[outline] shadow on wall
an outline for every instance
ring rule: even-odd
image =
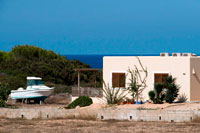
[[[200,85],[200,80],[196,73],[195,72],[194,76]]]

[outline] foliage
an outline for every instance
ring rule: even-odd
[[[155,93],[152,89],[150,92],[149,90],[149,94],[148,92],[150,100],[154,103],[156,103],[155,100]]]
[[[7,107],[7,105],[4,100],[0,99],[0,107]]]
[[[138,107],[137,110],[158,110],[160,108],[148,108],[142,107]]]
[[[69,86],[76,84],[77,84],[77,78],[78,74],[73,70],[76,68],[90,68],[90,66],[81,62],[77,60],[67,60],[66,57],[56,53],[50,50],[48,51],[44,49],[35,46],[25,45],[18,45],[13,48],[11,52],[6,52],[0,51],[0,73],[4,73],[8,76],[3,76],[4,78],[2,79],[0,74],[0,81],[5,81],[3,82],[8,83],[11,89],[16,89],[20,87],[25,87],[26,85],[26,77],[29,76],[37,76],[42,77],[45,82],[49,82],[55,84],[63,84]],[[94,77],[92,72],[83,72],[80,77],[81,81],[85,83],[88,83],[93,82]],[[99,85],[101,78],[97,77],[97,84]],[[100,71],[97,75],[98,77],[99,75]]]
[[[167,77],[164,82],[164,86],[166,90],[165,99],[165,101],[169,103],[173,103],[173,101],[177,98],[179,90],[180,87],[176,84],[176,78],[173,78],[171,75]]]
[[[143,70],[139,70],[139,69],[135,64],[135,68],[134,70],[128,69],[128,73],[130,74],[131,78],[128,80],[130,81],[129,86],[125,89],[128,90],[130,93],[131,91],[131,94],[132,98],[136,101],[138,101],[139,98],[142,99],[142,93],[144,89],[145,89],[147,85],[146,84],[147,77],[148,75],[147,68],[144,68],[139,58],[137,56],[138,61],[140,65],[140,68]],[[142,77],[142,74],[144,74],[144,77]]]
[[[9,89],[7,84],[0,83],[0,100],[6,101],[7,100],[10,93],[10,89]]]
[[[8,75],[4,75],[0,76],[0,82],[5,83],[7,84],[8,88],[13,89],[11,90],[16,89],[18,88],[26,85],[26,78],[25,77],[21,77],[21,75],[12,76]]]
[[[116,104],[122,102],[126,96],[125,91],[123,89],[117,88],[110,88],[108,83],[107,86],[104,81],[104,83],[103,94],[105,99],[106,99],[107,104]]]
[[[188,99],[186,95],[187,94],[182,94],[178,96],[177,104],[178,103],[183,103],[187,101]]]
[[[91,105],[93,102],[91,98],[87,96],[80,96],[80,97],[76,99],[70,104],[69,104],[67,108],[69,109],[76,108],[74,107],[78,106],[82,107]]]
[[[163,84],[161,83],[157,83],[154,88],[154,90],[149,92],[150,101],[151,99],[153,103],[156,104],[162,104],[164,100],[165,96]]]
[[[9,89],[7,84],[0,83],[0,107],[6,107],[7,106],[5,102],[7,100],[10,93],[10,89]]]
[[[63,93],[72,93],[72,88],[73,87],[64,85],[58,84],[53,86],[55,87],[54,90],[53,94],[54,92],[54,94]]]
[[[164,81],[163,83],[157,83],[155,86],[154,90],[149,92],[149,96],[151,101],[156,104],[160,104],[163,103],[164,100],[169,103],[173,103],[173,101],[177,98],[179,90],[180,87],[176,84],[176,78],[171,77],[173,76],[168,76]]]

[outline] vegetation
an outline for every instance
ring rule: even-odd
[[[76,99],[70,104],[69,104],[67,108],[70,109],[74,108],[78,106],[82,107],[91,105],[93,102],[91,98],[87,96],[80,96],[80,97]]]
[[[164,88],[162,83],[157,83],[154,88],[154,90],[149,92],[149,96],[151,101],[155,104],[162,104],[164,100],[165,97]]]
[[[171,103],[177,98],[179,90],[180,87],[174,82],[176,82],[176,78],[171,77],[173,76],[169,76],[165,79],[164,84],[164,86],[166,90],[165,101],[169,103]]]
[[[112,88],[112,90],[109,86],[109,84],[106,85],[104,81],[103,95],[108,105],[109,104],[117,104],[123,101],[126,96],[125,91],[123,89],[117,88]]]
[[[9,89],[7,84],[0,83],[0,107],[6,107],[6,105],[5,101],[7,100],[10,93],[10,89]]]
[[[188,98],[187,98],[186,94],[182,94],[178,96],[177,104],[178,103],[182,103],[186,102]]]
[[[7,107],[7,105],[5,101],[1,99],[0,100],[0,107]]]
[[[137,110],[158,110],[160,108],[148,108],[142,107],[138,107]]]
[[[53,94],[66,93],[72,93],[72,88],[73,87],[64,85],[60,84],[54,85],[54,88],[55,86]]]
[[[157,83],[154,88],[154,90],[149,92],[149,96],[151,101],[156,104],[160,104],[163,103],[164,100],[169,103],[173,103],[176,98],[177,98],[179,90],[180,87],[176,84],[176,78],[171,77],[173,76],[168,76],[164,81],[163,83]]]
[[[81,62],[77,60],[67,60],[66,57],[56,53],[50,50],[48,51],[44,49],[35,46],[25,45],[18,45],[13,48],[11,52],[6,52],[0,51],[0,82],[3,82],[8,84],[9,88],[14,89],[16,89],[20,87],[25,87],[26,85],[26,77],[29,76],[37,76],[42,77],[45,82],[46,83],[50,83],[54,85],[59,84],[67,86],[72,86],[76,84],[77,84],[77,72],[74,71],[75,68],[90,68],[90,66]],[[92,86],[93,84],[94,77],[92,72],[82,72],[81,75],[80,79],[81,77],[82,84],[86,84]],[[100,83],[101,77],[97,73],[97,85],[101,85]]]
[[[9,89],[7,84],[0,83],[0,99],[4,101],[6,101],[7,100],[10,93],[10,89]]]
[[[139,99],[142,99],[142,93],[144,89],[145,89],[147,85],[146,84],[146,80],[148,75],[147,68],[144,68],[139,58],[137,58],[140,65],[141,70],[139,70],[139,69],[135,64],[135,68],[134,70],[128,69],[128,73],[130,74],[131,78],[128,80],[130,81],[129,86],[125,89],[128,90],[130,92],[133,99],[133,100],[138,102]],[[142,76],[144,73],[144,77]]]

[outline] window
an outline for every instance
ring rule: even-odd
[[[163,83],[165,79],[166,78],[170,75],[167,73],[157,73],[155,74],[154,75],[154,84],[159,83]]]
[[[41,80],[28,80],[28,86],[39,85],[43,85],[43,81]]]
[[[118,87],[117,88],[123,87],[121,88],[125,88],[125,79],[126,81],[125,77],[125,73],[112,73],[112,87],[114,88]]]
[[[43,85],[43,81],[41,80],[35,80],[37,86],[38,85]]]

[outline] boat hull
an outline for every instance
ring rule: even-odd
[[[45,90],[21,90],[11,91],[11,96],[10,94],[11,99],[27,99],[36,98],[47,97],[52,93],[53,89],[47,89]]]

